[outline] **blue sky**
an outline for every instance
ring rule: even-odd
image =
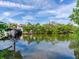
[[[64,23],[65,24],[70,23],[70,21],[68,17],[72,12],[72,10],[75,6],[76,4],[76,0],[0,0],[0,21],[2,21],[8,23],[18,23],[25,24],[29,22],[34,23],[42,23],[40,24],[48,23],[49,19],[51,21],[53,21],[57,23]]]

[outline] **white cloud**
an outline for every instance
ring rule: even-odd
[[[30,22],[34,22],[33,21],[37,20],[36,17],[35,17],[32,15],[27,15],[23,17],[22,16],[23,20],[24,23]]]
[[[53,14],[57,12],[54,10],[46,10],[38,12],[39,15],[49,13],[51,14],[52,12]]]
[[[70,14],[66,13],[60,13],[62,14],[57,14],[55,18],[68,18]]]
[[[22,14],[23,12],[11,11],[7,11],[3,12],[1,16],[5,18],[9,18],[16,17],[18,15]]]
[[[15,23],[16,21],[12,19],[7,18],[9,19],[6,20],[10,23]]]
[[[18,8],[30,10],[28,9],[32,10],[30,9],[47,9],[52,8],[52,6],[50,2],[48,1],[50,0],[32,0],[30,3],[29,1],[27,5],[27,3],[23,4],[22,2],[18,3],[20,2],[15,3],[15,2],[4,1],[0,1],[0,6],[9,7],[13,7]]]
[[[17,3],[5,1],[0,1],[0,6],[9,7],[14,7],[24,9],[33,9],[33,6],[29,5],[25,5]]]
[[[29,3],[33,3],[31,4],[28,3],[28,5],[24,4],[26,5],[23,4],[11,2],[5,1],[0,1],[0,6],[8,7],[12,7],[24,9],[28,9],[30,12],[30,8],[32,11],[34,7],[34,10],[38,10],[37,11],[36,15],[27,15],[25,13],[27,13],[24,11],[16,12],[17,11],[7,12],[7,11],[3,13],[4,17],[5,15],[7,19],[9,15],[11,17],[16,17],[16,15],[23,14],[23,13],[24,12],[25,12],[24,14],[25,15],[27,16],[22,17],[22,21],[20,20],[16,20],[18,21],[11,19],[7,20],[8,22],[19,23],[26,23],[30,21],[31,22],[35,20],[37,20],[39,19],[36,19],[36,16],[40,19],[40,17],[46,17],[47,19],[45,20],[49,19],[47,20],[51,19],[52,16],[52,20],[53,19],[57,21],[56,19],[67,18],[68,18],[68,17],[72,12],[73,7],[77,4],[76,3],[72,3],[67,5],[66,4],[58,5],[60,6],[56,8],[58,9],[52,9],[53,7],[57,7],[54,5],[57,5],[53,2],[55,4],[52,4],[48,1],[50,0],[33,0]],[[63,2],[63,0],[59,0],[62,2]],[[36,14],[34,12],[31,13]],[[47,18],[48,16],[49,18],[50,19]],[[60,19],[59,21],[61,22]],[[18,17],[20,17],[19,15]],[[54,15],[56,16],[53,16]],[[39,22],[40,22],[41,21],[39,21]]]
[[[0,21],[1,21],[5,23],[21,23],[21,21],[17,21],[14,19],[8,18],[0,17]]]
[[[24,16],[23,19],[28,20],[32,20],[36,18],[30,15],[26,15],[28,16]]]
[[[16,19],[8,18],[5,20],[3,20],[9,23],[13,23],[22,24],[27,24],[29,22],[33,23],[34,20],[36,20],[36,18],[32,16],[28,15],[29,16],[24,16],[23,19],[19,20]]]
[[[53,15],[51,16],[56,15],[56,11],[54,10],[42,10],[44,11],[39,11],[36,15],[36,17],[47,17]]]
[[[4,18],[4,22],[8,23],[12,23],[23,24],[27,22],[22,20],[21,22],[21,20],[17,20],[9,18],[5,19]]]
[[[3,21],[3,17],[0,17],[0,21]]]
[[[11,18],[12,17],[16,17],[16,15],[18,15],[22,13],[23,12],[16,12],[18,13],[14,12],[9,12],[5,11],[7,12],[3,12],[1,18],[0,16],[0,21],[2,21],[6,23],[19,23],[17,24],[23,23],[23,24],[28,22],[36,18],[32,17],[34,16],[24,16],[23,19],[19,20]],[[9,16],[10,16],[10,17],[9,18]]]
[[[5,12],[4,11],[3,16],[10,16],[12,14],[9,12]]]
[[[48,13],[52,14],[52,15],[48,17],[48,20],[50,20],[54,21],[58,23],[70,23],[70,22],[69,18],[68,18],[70,14],[71,14],[74,7],[75,7],[76,3],[72,3],[68,5],[61,5],[58,9],[52,10],[43,11],[39,12],[40,17],[42,14],[42,17],[45,13],[45,16],[47,12]],[[47,14],[47,16],[48,15],[50,14]],[[51,16],[54,15],[56,16]]]
[[[71,14],[74,7],[75,7],[76,3],[72,3],[68,5],[64,5],[60,6],[60,8],[56,10],[57,12],[56,11],[57,16],[55,16],[59,18],[60,17],[61,18],[62,17],[66,18]]]
[[[59,7],[60,8],[54,9],[52,9],[40,11],[35,15],[42,17],[40,16],[47,16],[51,15],[50,18],[52,15],[52,18],[54,14],[55,15],[57,16],[54,18],[68,18],[68,17],[72,12],[73,8],[75,7],[76,3],[70,3],[72,4],[64,5],[64,4]]]
[[[33,0],[31,1],[33,5],[34,6],[38,9],[49,9],[55,7],[53,6],[52,5],[49,0]],[[51,2],[55,5],[54,1]]]
[[[2,18],[3,22],[8,23],[12,23],[17,22],[15,20],[8,18],[4,18],[3,16],[3,20]]]
[[[60,3],[64,1],[65,0],[60,0]]]

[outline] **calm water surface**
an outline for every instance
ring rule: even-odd
[[[59,37],[58,35],[58,37],[52,36],[48,35],[50,36],[42,35],[44,36],[40,35],[42,36],[38,35],[34,36],[32,35],[28,35],[30,36],[26,36],[25,35],[24,40],[18,40],[16,43],[16,51],[20,51],[21,55],[23,59],[76,59],[75,52],[74,54],[74,50],[75,49],[71,48],[70,47],[71,42],[71,38],[69,38],[70,40],[68,40],[68,38],[67,37],[69,36],[64,37],[63,36]],[[11,40],[8,40],[4,41],[0,41],[0,50],[2,50],[12,45],[13,45],[13,41]],[[11,51],[13,48],[10,48]]]

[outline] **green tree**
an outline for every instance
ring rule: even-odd
[[[8,29],[8,25],[5,23],[0,23],[0,39],[3,35],[4,37],[4,32],[7,27]]]
[[[77,0],[77,3],[75,8],[74,8],[72,13],[69,17],[71,20],[78,24],[79,24],[79,0]]]

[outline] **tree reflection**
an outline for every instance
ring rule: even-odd
[[[71,41],[70,48],[73,49],[74,49],[74,53],[76,57],[76,59],[79,59],[79,34],[76,33],[75,35],[71,35],[73,36],[73,40]]]
[[[63,41],[68,40],[70,40],[72,37],[71,38],[72,34],[70,35],[66,35],[60,34],[62,35],[54,34],[50,35],[44,34],[37,34],[35,35],[30,35],[24,36],[24,39],[28,41],[29,42],[36,41],[34,42],[40,43],[41,41],[52,42],[56,39]]]
[[[79,35],[75,33],[76,34],[71,34],[67,35],[69,34],[65,35],[61,34],[61,35],[56,34],[52,35],[42,34],[44,35],[40,34],[42,35],[28,35],[23,38],[28,41],[30,43],[34,41],[38,43],[38,44],[42,41],[48,42],[52,42],[52,44],[55,44],[59,42],[57,41],[70,41],[71,43],[70,44],[70,48],[73,49],[74,49],[74,54],[76,57],[76,59],[79,59],[79,36],[78,38]]]

